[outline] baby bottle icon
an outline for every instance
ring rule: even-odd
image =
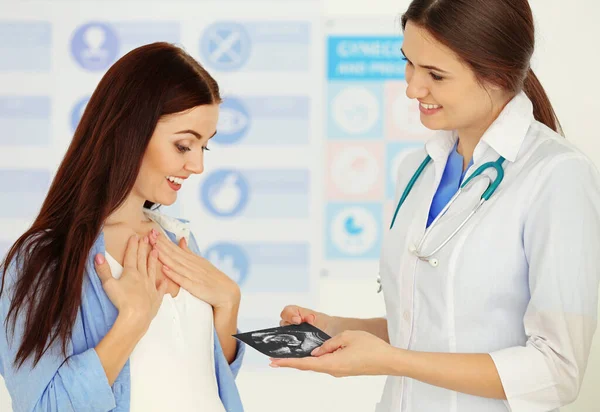
[[[225,176],[220,185],[213,186],[212,191],[212,202],[216,210],[223,214],[231,214],[238,206],[242,196],[242,191],[238,183],[238,175],[235,173],[230,173]]]

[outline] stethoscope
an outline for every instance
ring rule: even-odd
[[[476,169],[472,175],[462,183],[458,190],[438,215],[431,223],[425,232],[421,240],[417,246],[412,245],[409,249],[418,259],[429,262],[431,266],[436,267],[439,265],[439,260],[432,257],[443,248],[462,228],[477,211],[494,193],[504,178],[504,172],[502,165],[505,160],[501,155],[496,161],[485,163]],[[462,192],[467,190],[476,177],[480,176],[487,178],[489,182],[488,186],[481,196],[480,200],[471,212],[453,232],[437,247],[431,252],[427,254],[422,252],[422,247],[435,225],[451,206]],[[431,160],[431,156],[427,155],[414,174],[407,185],[399,201],[390,226],[390,230],[393,228],[398,212],[420,176]],[[489,176],[482,173],[490,168],[495,169],[497,174],[494,180]],[[382,291],[381,279],[379,275],[377,279],[378,285],[378,293]]]

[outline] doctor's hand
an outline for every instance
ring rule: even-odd
[[[374,335],[361,331],[346,331],[326,341],[320,348],[313,350],[312,357],[300,358],[271,359],[271,367],[285,367],[324,373],[337,377],[369,375],[389,375],[394,374],[390,366],[392,358],[400,351]]]
[[[331,336],[335,334],[335,318],[328,315],[298,306],[292,305],[287,305],[282,311],[280,315],[281,320],[280,322],[280,326],[285,326],[295,324],[308,323],[322,330]]]
[[[178,246],[165,236],[153,230],[149,240],[159,253],[158,258],[163,265],[162,270],[165,276],[179,285],[197,298],[206,302],[215,308],[231,308],[239,306],[241,295],[239,287],[236,282],[219,270],[207,260],[197,255],[189,249],[185,239],[181,238]]]

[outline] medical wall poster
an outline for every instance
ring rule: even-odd
[[[384,231],[389,227],[392,211],[398,162],[408,149],[422,146],[428,132],[420,122],[417,104],[406,97],[405,63],[402,59],[402,32],[398,21],[392,17],[379,19],[329,18],[326,22],[326,68],[324,72],[326,79],[325,95],[326,109],[324,151],[324,179],[326,183],[324,205],[324,252],[326,273],[353,276],[375,276]]]

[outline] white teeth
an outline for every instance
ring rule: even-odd
[[[420,104],[423,108],[431,110],[432,109],[436,109],[441,107],[440,105],[436,105],[420,103]]]
[[[167,176],[167,179],[172,182],[181,185],[183,183],[184,179],[179,178],[171,176]]]

